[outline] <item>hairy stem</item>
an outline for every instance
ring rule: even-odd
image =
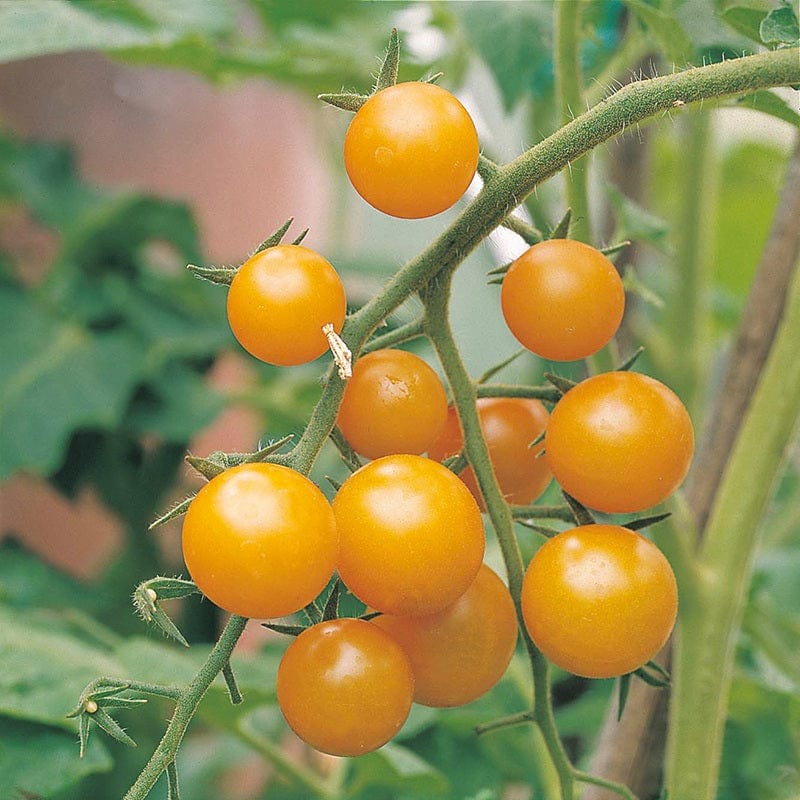
[[[584,101],[579,47],[582,0],[563,0],[554,4],[554,53],[556,93],[560,107],[561,124],[566,124],[584,109]],[[583,157],[569,164],[566,176],[566,206],[572,209],[572,219],[570,227],[570,237],[589,243],[592,238],[588,196],[588,159]]]

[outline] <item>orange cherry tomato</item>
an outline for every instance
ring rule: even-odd
[[[421,218],[437,214],[452,206],[464,193],[475,174],[479,155],[479,142],[473,121],[464,107],[451,93],[433,83],[407,82],[386,88],[369,98],[353,117],[344,140],[344,164],[352,185],[365,201],[382,212],[399,218]]]
[[[337,551],[337,537],[334,517],[330,504],[320,490],[300,473],[280,465],[261,463],[249,463],[227,469],[206,484],[192,501],[184,520],[182,538],[183,556],[190,575],[202,593],[223,610],[246,617],[273,618],[295,613],[309,603],[322,591],[333,574]]]
[[[476,403],[481,427],[487,446],[491,463],[500,489],[508,503],[522,505],[530,504],[545,491],[552,477],[546,461],[540,454],[544,448],[544,443],[530,446],[544,431],[548,420],[547,412],[540,400],[523,398],[479,398]],[[439,460],[458,454],[463,449],[463,436],[455,407],[450,407],[444,430],[429,451],[430,457]],[[484,510],[484,505],[472,467],[467,467],[459,475]]]
[[[356,452],[371,459],[398,453],[420,454],[426,451],[443,428],[447,415],[447,398],[443,384],[433,369],[421,358],[410,352],[392,349],[383,349],[366,354],[355,362],[352,376],[346,385],[337,420],[342,433]]]
[[[545,441],[546,458],[554,477],[566,492],[588,507],[608,513],[638,512],[662,502],[681,484],[690,467],[694,444],[693,427],[688,413],[678,397],[662,383],[642,374],[622,371],[601,374],[583,381],[564,394],[551,413]]]
[[[588,357],[603,347],[615,334],[622,319],[625,301],[623,285],[617,270],[609,259],[597,249],[578,241],[565,239],[550,239],[534,245],[513,262],[502,281],[501,294],[502,311],[509,329],[523,346],[543,358],[559,361],[567,361]]]
[[[239,343],[252,355],[269,364],[284,366],[299,365],[316,359],[328,349],[328,342],[321,328],[330,322],[337,333],[341,330],[346,311],[345,292],[339,276],[328,261],[312,250],[298,245],[277,245],[255,254],[238,269],[230,286],[227,299],[227,313],[230,326]]]
[[[617,525],[588,525],[565,531],[548,540],[535,554],[525,574],[521,595],[523,617],[528,631],[535,644],[550,661],[569,672],[591,678],[615,677],[633,671],[649,661],[663,646],[672,630],[677,614],[678,597],[675,577],[668,561],[657,547],[642,535]]]
[[[319,751],[338,756],[358,756],[380,747],[398,732],[409,714],[413,695],[413,676],[408,660],[402,650],[388,634],[366,621],[354,619],[338,619],[317,624],[303,631],[287,649],[279,665],[277,676],[278,703],[287,722],[299,737]]]
[[[415,455],[392,455],[371,462],[351,475],[340,488],[333,503],[340,543],[338,566],[340,576],[349,589],[367,605],[378,611],[402,615],[422,615],[436,612],[456,601],[470,586],[482,563],[485,539],[481,514],[469,490],[454,474],[437,462]]]
[[[454,604],[435,614],[419,617],[400,616],[384,614],[374,619],[373,623],[387,632],[398,642],[410,660],[415,682],[414,700],[420,704],[436,707],[452,707],[466,704],[478,698],[494,686],[504,674],[514,652],[517,636],[517,624],[514,604],[505,583],[487,566],[483,564],[472,585]]]

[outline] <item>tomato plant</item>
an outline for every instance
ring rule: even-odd
[[[447,397],[441,381],[432,368],[421,358],[410,352],[393,349],[382,349],[365,355],[355,362],[352,376],[346,386],[337,417],[337,423],[348,442],[360,454],[372,459],[387,455],[400,453],[419,454],[427,451],[444,426],[447,415]]]
[[[475,174],[479,152],[478,136],[473,122],[463,105],[448,91],[433,84],[421,82],[407,82],[388,87],[370,97],[353,117],[344,140],[344,163],[352,185],[365,201],[383,213],[402,218],[420,218],[435,215],[452,206],[463,194]]]
[[[343,581],[356,596],[373,609],[386,613],[418,615],[439,611],[457,600],[473,581],[482,561],[484,550],[484,531],[480,510],[466,486],[451,472],[437,462],[415,455],[393,455],[371,462],[350,476],[340,488],[333,502],[339,536],[338,570]]]
[[[543,493],[552,478],[546,460],[542,457],[543,443],[533,444],[545,430],[548,418],[547,411],[539,400],[524,398],[478,398],[476,403],[482,432],[486,441],[493,470],[503,496],[511,504],[524,505],[530,503]],[[444,429],[428,454],[437,461],[457,454],[463,449],[463,436],[455,407],[450,407]],[[483,501],[472,467],[466,467],[459,474],[483,509]]]
[[[399,731],[410,711],[414,688],[414,679],[408,660],[399,645],[386,633],[367,621],[343,618],[319,623],[307,629],[296,638],[285,652],[278,669],[277,680],[278,703],[286,720],[298,736],[318,750],[336,756],[358,756],[382,746]]]
[[[653,543],[640,534],[617,525],[588,525],[565,531],[548,540],[535,554],[526,571],[521,594],[522,609],[526,627],[537,647],[554,663],[566,670],[585,677],[602,678],[617,676],[633,671],[651,659],[666,642],[676,619],[678,600],[676,580],[668,561]]]
[[[200,490],[189,506],[183,525],[182,546],[185,563],[198,588],[214,603],[229,612],[248,617],[272,618],[294,613],[313,600],[329,581],[335,567],[337,542],[334,516],[328,501],[316,486],[296,471],[276,464],[251,463],[229,468],[214,478]]]
[[[517,639],[517,620],[513,601],[505,585],[495,572],[483,564],[470,588],[454,603],[435,614],[413,617],[384,614],[376,618],[373,623],[387,632],[398,642],[409,659],[415,680],[414,699],[417,703],[435,707],[448,707],[464,705],[483,695],[499,681],[511,660]]]
[[[533,245],[512,263],[503,280],[501,291],[502,312],[509,329],[523,346],[545,359],[567,361],[588,357],[608,343],[616,332],[622,319],[625,302],[622,280],[612,262],[601,251],[579,241],[567,239],[551,239]]]
[[[565,393],[555,406],[549,420],[545,444],[546,458],[554,477],[565,491],[590,508],[611,513],[634,512],[644,510],[665,500],[683,481],[691,464],[694,442],[693,427],[687,411],[678,397],[662,383],[643,374],[622,371],[600,374],[583,381]]]
[[[328,349],[328,341],[321,328],[330,323],[338,334],[341,329],[346,310],[345,292],[338,274],[327,260],[311,249],[298,245],[280,244],[256,253],[237,270],[229,289],[227,301],[227,313],[230,326],[239,343],[255,357],[270,364],[285,366],[299,365],[316,359]]]

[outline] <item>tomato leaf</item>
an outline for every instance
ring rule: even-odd
[[[797,44],[800,39],[800,27],[797,16],[792,6],[784,2],[780,7],[770,11],[760,24],[759,33],[762,41],[768,45],[773,43],[790,45]]]

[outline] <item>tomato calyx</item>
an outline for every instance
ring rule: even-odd
[[[210,480],[229,468],[246,463],[254,463],[266,461],[267,457],[275,453],[294,438],[290,434],[275,441],[256,451],[249,453],[214,451],[205,458],[187,454],[185,459],[190,466],[203,477]]]

